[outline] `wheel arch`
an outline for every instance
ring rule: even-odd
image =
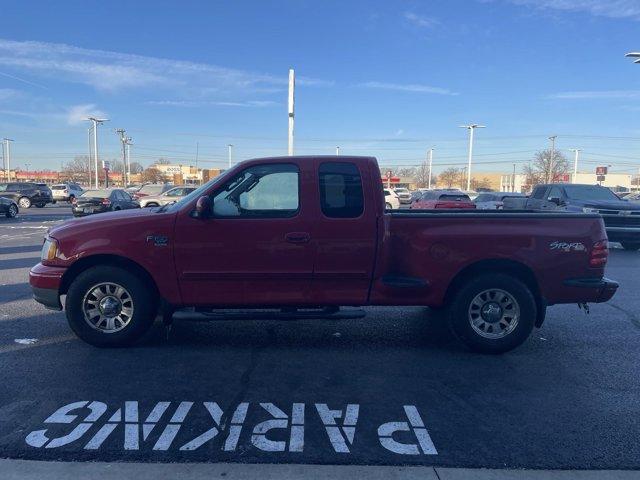
[[[547,303],[541,292],[538,281],[532,269],[524,263],[515,260],[507,259],[485,259],[468,265],[459,271],[450,283],[445,295],[444,304],[449,305],[453,299],[457,291],[470,279],[480,274],[491,273],[500,273],[509,275],[523,282],[530,290],[535,300],[537,308],[536,320],[535,327],[540,327],[544,321]]]
[[[108,254],[96,254],[79,259],[70,266],[64,274],[62,278],[61,286],[59,290],[59,294],[66,294],[73,280],[81,273],[92,267],[99,266],[112,266],[122,268],[136,275],[147,285],[151,285],[156,296],[160,299],[159,289],[154,279],[146,269],[136,262],[130,259],[118,255]]]

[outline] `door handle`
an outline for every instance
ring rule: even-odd
[[[309,233],[303,232],[290,232],[285,235],[285,240],[290,243],[305,243],[309,242],[310,238],[311,238]]]

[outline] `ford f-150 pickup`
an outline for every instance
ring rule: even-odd
[[[35,299],[49,308],[62,309],[61,296],[65,296],[65,310],[70,327],[83,340],[97,346],[122,346],[141,338],[159,315],[169,322],[174,311],[185,307],[230,309],[275,308],[290,309],[347,306],[426,306],[446,311],[454,332],[473,350],[490,353],[505,352],[523,343],[534,328],[542,325],[549,304],[605,302],[615,294],[618,284],[603,277],[609,249],[601,216],[582,213],[546,213],[461,210],[386,210],[377,162],[371,157],[271,157],[242,162],[174,204],[152,209],[119,211],[67,221],[51,229],[43,244],[41,262],[30,270],[30,281]]]

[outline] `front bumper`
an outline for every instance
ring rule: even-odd
[[[566,287],[575,287],[585,289],[585,297],[589,297],[589,299],[585,299],[585,302],[590,302],[601,303],[610,300],[615,294],[619,286],[618,282],[605,278],[579,278],[575,279],[568,279],[563,282]],[[586,292],[587,288],[590,292]]]
[[[49,267],[39,263],[31,269],[29,273],[29,282],[32,288],[33,296],[35,300],[49,309],[56,310],[62,310],[62,305],[60,301],[60,288],[62,281],[62,277],[66,269],[59,267]]]

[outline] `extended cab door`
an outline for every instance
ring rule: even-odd
[[[374,268],[377,237],[377,213],[376,202],[381,202],[382,188],[379,178],[372,178],[366,161],[354,162],[320,158],[315,161],[317,175],[315,181],[316,203],[316,220],[313,226],[313,242],[316,248],[312,289],[312,297],[322,304],[345,305],[360,305],[366,303]],[[374,192],[375,187],[380,191]]]
[[[184,303],[192,305],[247,306],[305,304],[309,298],[314,254],[309,217],[310,202],[308,197],[313,167],[312,163],[281,161],[277,163],[251,163],[210,192],[213,213],[211,218],[202,219],[194,218],[187,212],[179,215],[176,221],[174,246],[176,270]]]

